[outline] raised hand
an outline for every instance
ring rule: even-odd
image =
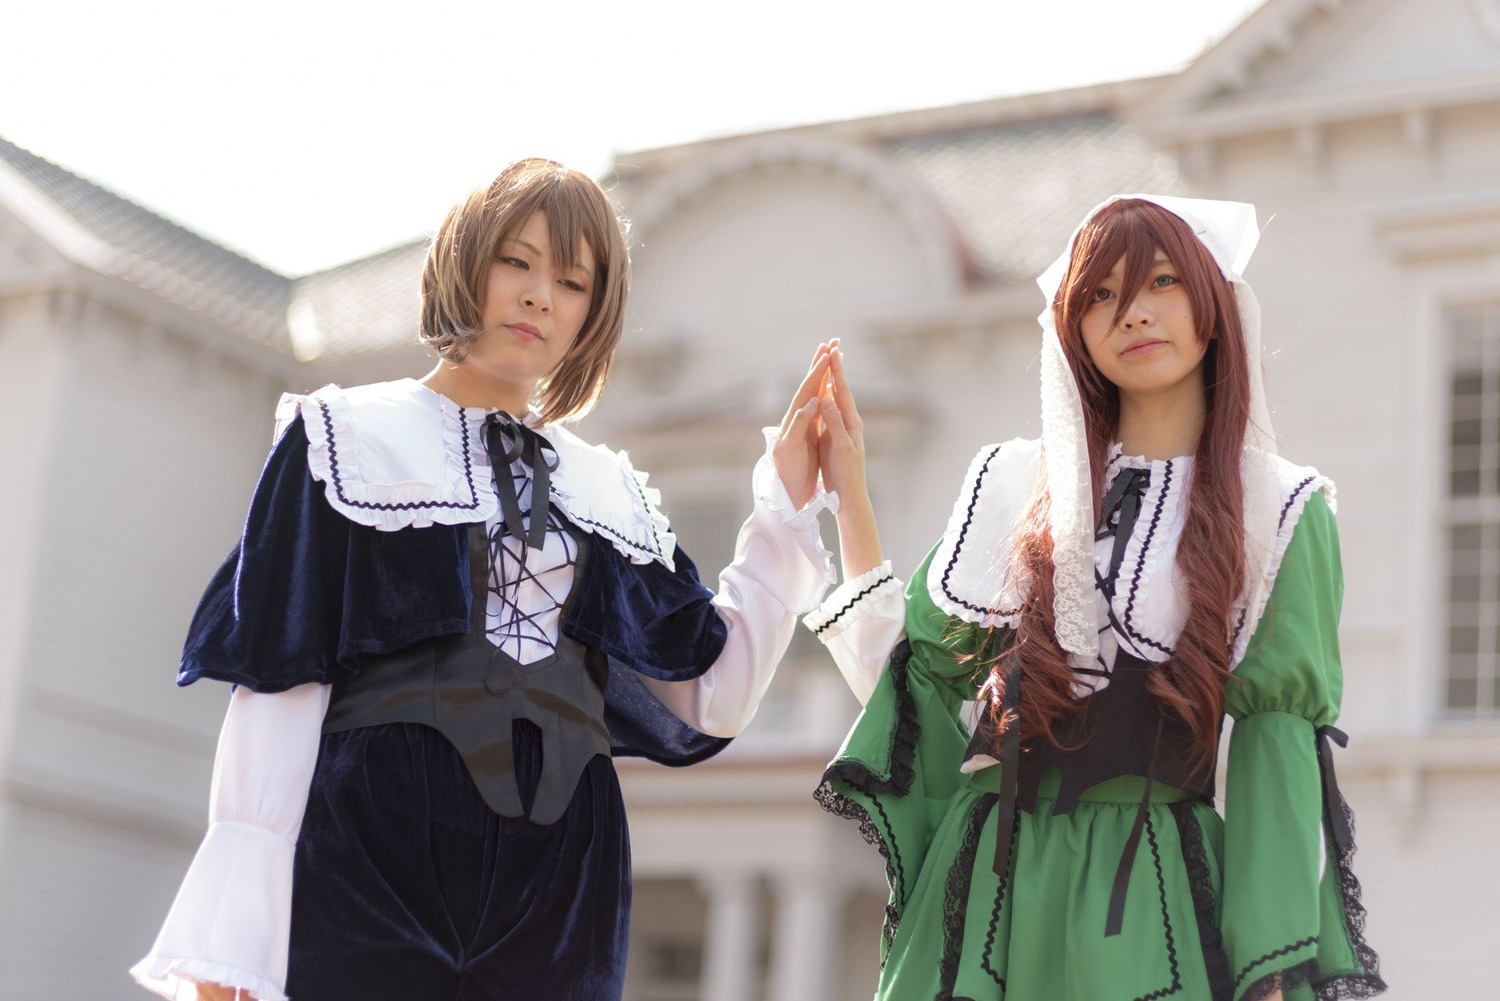
[[[822,428],[818,440],[819,465],[826,490],[838,492],[840,502],[837,520],[845,580],[851,579],[881,564],[883,557],[866,478],[864,429],[845,370],[842,348],[836,339],[831,346],[828,366],[829,378],[823,387],[819,400]]]
[[[772,450],[773,460],[783,484],[795,507],[800,509],[810,501],[816,489],[819,467],[819,399],[829,375],[831,345],[824,343],[819,345],[806,375],[796,391],[780,425],[779,439]]]
[[[826,489],[839,492],[841,501],[857,501],[868,496],[865,468],[864,424],[858,412],[845,372],[843,351],[839,341],[835,339],[830,346],[828,367],[829,379],[821,388],[819,402],[822,427],[818,440],[820,467]]]

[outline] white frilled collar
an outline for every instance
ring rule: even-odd
[[[1016,533],[1030,503],[1041,459],[1040,441],[1018,439],[982,448],[971,463],[944,534],[930,564],[927,582],[930,598],[943,612],[967,622],[988,627],[1015,627],[1029,582],[1010,561]],[[1150,461],[1115,454],[1110,463],[1110,475],[1127,466],[1151,470],[1137,525],[1125,551],[1113,604],[1096,594],[1096,629],[1143,658],[1158,663],[1169,658],[1186,618],[1185,590],[1175,559],[1186,517],[1192,457]],[[1231,663],[1238,665],[1266,605],[1282,558],[1308,500],[1321,490],[1334,505],[1334,483],[1314,470],[1267,453],[1247,449],[1242,465],[1247,505],[1275,498],[1276,538],[1271,552],[1255,562],[1264,568],[1241,595],[1230,624]],[[1074,694],[1084,695],[1100,686],[1096,672],[1107,665],[1072,658],[1080,672]],[[1098,573],[1107,573],[1112,541],[1096,545],[1093,556]],[[1116,643],[1102,644],[1111,654]]]
[[[329,505],[350,520],[382,531],[491,521],[496,515],[497,499],[482,431],[489,410],[462,407],[411,378],[344,389],[330,385],[305,395],[284,394],[277,409],[277,439],[300,414],[309,436],[309,467],[314,478],[324,484]],[[556,447],[560,464],[551,477],[550,499],[580,531],[601,536],[635,564],[655,561],[672,570],[676,540],[659,508],[659,492],[647,486],[647,474],[634,471],[626,454],[585,442],[560,424],[539,426],[533,413],[524,420]]]

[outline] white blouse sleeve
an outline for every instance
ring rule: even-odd
[[[836,588],[819,607],[804,618],[805,623],[827,647],[853,693],[863,706],[868,701],[891,653],[904,634],[905,608],[905,584],[893,574],[891,563],[887,561]]]
[[[717,660],[703,675],[690,681],[670,682],[642,677],[642,681],[674,714],[701,732],[718,737],[737,737],[753,717],[796,628],[798,616],[814,608],[835,576],[831,556],[820,539],[817,516],[822,509],[837,510],[837,496],[819,490],[811,501],[799,511],[793,505],[777,473],[769,449],[775,441],[775,429],[766,429],[767,449],[751,475],[755,507],[739,533],[734,561],[719,575],[719,589],[712,602],[728,629],[727,643]]]
[[[330,692],[329,686],[308,684],[277,694],[258,694],[243,687],[235,688],[219,739],[212,784],[209,827],[151,951],[130,971],[139,984],[169,999],[195,998],[195,982],[215,983],[242,990],[259,1001],[284,1001],[289,945],[294,848],[303,819]]]

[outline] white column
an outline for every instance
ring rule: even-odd
[[[708,900],[708,923],[706,931],[702,997],[707,1001],[754,1001],[758,992],[758,971],[756,966],[759,938],[758,915],[758,880],[751,873],[719,873],[700,878],[699,882]]]
[[[775,926],[768,1001],[827,1001],[831,994],[831,971],[837,966],[841,945],[839,926],[845,888],[828,874],[790,871],[778,874],[776,881]]]

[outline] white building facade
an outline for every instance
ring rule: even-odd
[[[728,558],[763,425],[775,422],[818,341],[841,336],[869,427],[870,473],[887,552],[905,575],[938,537],[967,461],[982,443],[1036,433],[1039,295],[1033,281],[1087,208],[1114,191],[1172,191],[1256,202],[1265,231],[1249,275],[1264,306],[1269,391],[1283,452],[1337,480],[1347,589],[1342,636],[1347,681],[1340,780],[1355,809],[1370,936],[1395,999],[1493,997],[1500,974],[1491,906],[1500,896],[1500,672],[1500,0],[1273,0],[1176,76],[779,131],[619,156],[612,182],[634,230],[635,279],[626,335],[604,402],[579,431],[627,450],[662,490],[674,526],[707,575]],[[214,685],[171,689],[178,644],[199,590],[236,535],[282,390],[420,374],[429,363],[414,345],[419,243],[296,280],[273,274],[15,148],[0,144],[0,734],[0,999],[135,997],[123,971],[146,948],[202,831],[212,747],[227,693]],[[631,1001],[852,1001],[872,994],[885,890],[882,862],[849,823],[821,813],[810,794],[858,707],[816,642],[799,637],[751,730],[719,758],[683,772],[623,761],[637,876]]]

